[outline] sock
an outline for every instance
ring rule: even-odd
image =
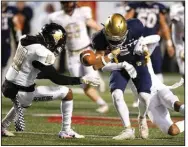
[[[107,105],[105,101],[100,97],[96,100],[96,103],[101,106],[103,105]]]
[[[122,121],[124,127],[126,128],[130,128],[131,126],[131,125],[129,117],[129,111],[127,106],[124,100],[124,98],[122,90],[118,89],[114,90],[112,93],[112,97],[114,105],[116,109],[119,114]]]
[[[160,74],[156,74],[156,75],[162,83],[164,82],[163,75],[162,73],[158,73]]]
[[[2,121],[2,125],[1,123],[3,129],[7,129],[10,125],[13,120],[15,119],[16,115],[14,108],[13,106]]]
[[[183,121],[179,121],[175,123],[179,129],[181,134],[183,131],[184,133],[184,119]]]
[[[73,109],[73,100],[67,101],[63,101],[62,99],[61,106],[62,120],[62,131],[66,131],[71,129],[71,121]]]
[[[139,113],[139,117],[145,118],[147,113],[148,108],[150,101],[150,97],[151,95],[147,93],[143,92],[142,91],[139,95],[140,99],[139,100],[139,107],[138,105]]]
[[[184,104],[180,106],[179,112],[183,115],[185,114],[184,108]]]

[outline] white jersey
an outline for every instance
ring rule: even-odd
[[[91,11],[92,10],[88,7],[79,7],[81,8],[76,8],[71,16],[66,14],[63,10],[56,12],[53,13],[49,15],[49,22],[57,23],[58,24],[64,27],[67,33],[67,46],[70,51],[73,51],[81,49],[89,45],[90,43],[90,39],[87,32],[86,22],[87,20],[92,18]]]
[[[171,6],[170,9],[170,17],[173,23],[172,24],[172,37],[176,50],[176,56],[179,57],[181,51],[184,50],[184,39],[183,41],[185,31],[184,30],[184,16],[185,10],[184,12],[184,7],[181,2],[177,2]]]
[[[10,81],[15,84],[23,86],[28,87],[34,84],[38,73],[40,72],[39,70],[33,67],[32,62],[34,61],[38,61],[45,65],[50,65],[54,64],[55,60],[55,55],[49,50],[44,46],[40,44],[33,44],[26,46],[22,46],[21,43],[19,43],[13,62],[8,71],[6,75],[6,79]]]

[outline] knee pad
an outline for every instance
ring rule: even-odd
[[[164,88],[166,89],[162,89],[158,91],[158,96],[160,100],[161,103],[168,108],[173,110],[174,108],[174,103],[177,101],[179,101],[178,97],[171,92],[168,88]]]
[[[145,103],[148,107],[150,102],[151,96],[151,94],[144,92],[140,92],[139,95],[139,100],[143,103]]]
[[[116,101],[116,102],[121,100],[125,100],[123,98],[123,91],[119,89],[117,89],[112,92],[112,96],[113,102]]]
[[[73,93],[71,89],[70,88],[67,94],[63,99],[65,101],[73,100]]]

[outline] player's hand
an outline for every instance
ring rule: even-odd
[[[100,84],[100,79],[98,77],[94,77],[94,76],[87,74],[89,75],[86,75],[82,77],[81,78],[81,83],[86,84],[88,84],[92,86],[99,86]]]
[[[122,67],[128,72],[129,76],[133,79],[137,77],[137,72],[133,65],[129,64],[129,63],[125,61],[123,62],[122,63]]]
[[[144,38],[142,37],[141,36],[138,40],[138,41],[134,49],[134,52],[133,53],[138,55],[142,55],[144,51]]]
[[[185,57],[184,50],[182,51],[180,51],[180,57],[182,61],[185,61]]]
[[[167,46],[167,50],[169,57],[173,57],[175,54],[175,50],[173,46]]]

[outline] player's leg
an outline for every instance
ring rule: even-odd
[[[99,105],[99,108],[95,110],[100,113],[104,113],[108,112],[109,108],[107,104],[99,94],[97,90],[95,90],[97,89],[89,85],[82,85],[83,88],[85,93],[88,97]],[[99,75],[98,71],[95,71],[91,66],[87,67],[82,65],[83,70],[82,71],[84,72],[82,76],[88,74],[92,74],[94,76],[98,77]]]
[[[177,112],[180,112],[183,116],[185,112],[184,108],[184,104],[181,102],[180,102],[178,97],[171,92],[168,88],[165,88],[158,91],[158,96],[162,104],[166,107]]]
[[[164,79],[163,81],[162,66],[162,56],[160,46],[159,45],[157,46],[156,47],[151,56],[151,60],[154,72],[163,84]]]
[[[177,57],[177,61],[179,69],[180,74],[184,76],[185,72],[184,74],[185,67],[185,65],[184,67],[185,63],[184,60],[183,62],[181,58]]]
[[[73,95],[72,90],[67,87],[63,86],[40,86],[36,88],[34,97],[32,98],[36,101],[49,101],[54,100],[60,98],[61,98],[61,105],[60,105],[62,116],[62,128],[60,132],[59,133],[59,137],[62,138],[84,138],[84,136],[82,135],[80,135],[71,129],[71,121],[73,109]]]
[[[170,114],[167,108],[163,105],[161,103],[156,94],[154,98],[152,98],[150,105],[148,109],[148,115],[152,123],[156,124],[157,126],[163,133],[168,134],[173,136],[177,135],[182,132],[184,131],[184,121],[180,121],[175,123],[174,124],[170,117]]]
[[[127,75],[128,74],[124,75],[119,71],[114,71],[111,73],[110,80],[110,86],[112,98],[114,106],[120,117],[124,127],[124,130],[117,136],[113,137],[113,139],[117,140],[130,139],[134,139],[135,137],[134,127],[133,129],[131,126],[129,115],[129,111],[127,106],[124,100],[124,96],[123,93],[127,84],[128,80],[129,80],[129,76]]]
[[[136,88],[133,82],[131,81],[133,80],[129,80],[128,84],[130,87],[134,97],[134,101],[132,105],[132,107],[135,107],[133,108],[138,107],[139,103],[138,98],[139,100],[139,96]]]
[[[85,67],[81,64],[79,54],[74,55],[70,55],[70,53],[68,53],[67,58],[68,56],[68,60],[67,62],[69,71],[72,76],[78,77],[83,76],[88,73],[91,73],[92,74],[97,72],[93,70],[92,67],[87,67],[87,68]],[[83,89],[85,94],[93,101],[100,106],[99,107],[97,110],[97,112],[102,113],[106,113],[108,110],[108,106],[107,104],[102,98],[94,87],[87,85],[82,84],[81,86]]]
[[[143,139],[148,138],[149,132],[146,119],[146,115],[147,111],[150,101],[151,97],[150,90],[152,84],[151,79],[151,77],[148,71],[148,67],[146,66],[136,66],[137,74],[138,74],[137,78],[133,79],[133,83],[134,83],[137,89],[139,96],[139,114],[138,118],[139,126],[139,133],[140,135]]]

